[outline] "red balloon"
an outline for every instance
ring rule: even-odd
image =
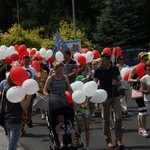
[[[122,51],[120,47],[114,47],[112,53],[113,55],[117,56],[121,55],[121,53]]]
[[[140,63],[136,66],[135,71],[139,77],[141,77],[145,75],[146,73],[145,68],[145,64],[144,63]]]
[[[83,55],[79,55],[77,58],[78,63],[82,65],[86,64],[86,59]]]
[[[30,55],[30,56],[34,56],[36,54],[36,50],[35,49],[31,49],[30,53],[29,51]]]
[[[74,102],[71,95],[69,91],[65,91],[65,94],[67,98],[67,100],[69,104],[73,104]]]
[[[17,54],[12,54],[11,57],[13,61],[15,61],[19,60],[19,55]]]
[[[15,45],[14,47],[16,51],[18,51],[19,45]]]
[[[9,56],[5,58],[5,64],[11,64],[12,62],[12,60],[11,56]]]
[[[109,54],[111,57],[112,53],[112,52],[110,48],[106,47],[107,48],[104,48],[102,52],[105,53]]]
[[[124,76],[124,80],[128,81],[129,75],[130,75],[130,71],[126,72]]]
[[[21,67],[17,66],[14,66],[10,71],[10,77],[13,82],[14,83],[19,86],[21,86],[25,80],[29,78],[27,71]]]
[[[94,58],[96,59],[100,57],[100,54],[98,50],[93,50]]]
[[[51,57],[47,60],[51,63],[52,63],[56,60],[55,59],[53,56]]]
[[[29,56],[29,52],[27,50],[24,54],[24,56]]]
[[[32,61],[31,65],[34,69],[35,67],[36,72],[40,72],[41,68],[39,61],[35,60],[33,61]]]
[[[26,45],[22,45],[24,44],[20,45],[18,48],[18,51],[19,55],[24,55],[26,53],[27,49]]]
[[[35,57],[37,57],[39,61],[43,61],[45,59],[39,54]]]
[[[81,52],[82,53],[86,53],[90,50],[87,48],[83,48]]]

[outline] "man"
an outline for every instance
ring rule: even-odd
[[[103,125],[104,135],[106,139],[107,147],[110,148],[114,148],[115,146],[112,142],[111,136],[110,125],[110,110],[111,106],[114,110],[115,114],[115,139],[116,145],[119,149],[123,149],[124,147],[124,145],[122,143],[122,117],[120,99],[120,95],[118,89],[118,88],[120,85],[120,79],[121,79],[119,70],[116,66],[112,66],[110,62],[111,58],[108,54],[105,53],[101,55],[101,59],[102,63],[100,67],[97,69],[96,70],[94,74],[94,81],[99,82],[99,87],[100,89],[104,89],[107,93],[108,94],[108,98],[102,104],[101,102]]]
[[[24,56],[23,60],[24,64],[23,68],[27,71],[28,74],[30,79],[34,79],[38,81],[36,70],[32,67],[30,65],[30,61],[31,63],[30,58],[29,56]],[[37,97],[36,96],[35,94],[33,95],[32,96],[29,107],[28,106],[27,112],[27,116],[28,114],[27,119],[27,123],[28,127],[33,127],[32,123],[31,112],[32,114],[32,109],[33,99]]]
[[[126,81],[127,80],[121,79],[121,83],[120,90],[121,100],[122,114],[123,116],[127,116],[128,112],[127,111],[127,101],[130,100],[131,100],[131,88],[130,84]],[[127,67],[128,69],[129,67],[129,66],[125,64],[125,59],[123,55],[122,54],[118,56],[117,59],[118,64],[116,65],[118,68],[121,74],[121,71],[122,69]]]
[[[77,65],[75,61],[71,58],[71,51],[69,50],[65,50],[64,53],[64,59],[65,59],[63,63],[65,64],[64,68],[64,72],[66,76],[67,74],[70,83],[76,82],[75,81],[76,75],[78,71],[77,69]]]

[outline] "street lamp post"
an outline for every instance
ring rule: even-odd
[[[74,39],[76,39],[76,24],[75,13],[75,9],[74,0],[72,0],[72,5],[73,15],[73,19],[74,31]]]
[[[19,10],[19,4],[18,0],[16,0],[17,10],[17,19],[18,25],[20,23],[20,19]]]

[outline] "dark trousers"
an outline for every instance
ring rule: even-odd
[[[32,114],[32,110],[33,100],[34,99],[36,98],[36,94],[33,94],[31,98],[31,100],[27,110],[27,122],[30,121],[32,121],[32,116],[31,118]]]

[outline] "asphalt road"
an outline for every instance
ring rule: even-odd
[[[133,101],[135,100],[132,100],[128,102],[128,104],[129,116],[123,119],[123,125],[125,129],[124,132],[123,138],[123,142],[126,147],[126,150],[150,150],[150,138],[145,138],[137,134],[138,130],[137,123],[137,116],[136,118],[137,111],[137,107],[135,102]],[[25,150],[49,150],[50,140],[49,136],[49,132],[46,126],[46,120],[41,120],[40,117],[39,112],[34,111],[33,114],[33,123],[34,127],[32,128],[26,128],[27,130],[27,135],[23,137],[20,138],[20,141]],[[107,149],[104,138],[102,128],[102,121],[98,114],[97,117],[93,118],[92,117],[91,130],[91,137],[90,146],[91,150],[105,150]],[[150,133],[150,116],[148,116],[147,125],[149,131]],[[85,141],[84,134],[85,133],[81,133],[83,142]],[[112,132],[112,138],[113,140],[114,131],[113,129]]]

